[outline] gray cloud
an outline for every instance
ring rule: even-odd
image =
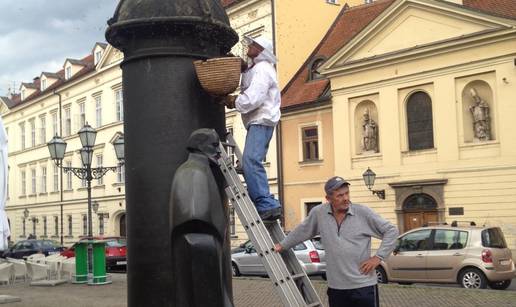
[[[0,11],[2,15],[0,22],[0,95],[5,95],[10,84],[14,81],[18,87],[21,82],[29,82],[43,71],[55,72],[61,69],[66,58],[81,58],[87,55],[97,41],[105,41],[104,33],[107,26],[106,22],[113,14],[119,0],[0,0]]]

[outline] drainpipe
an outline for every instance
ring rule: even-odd
[[[282,207],[282,213],[281,224],[284,229],[285,225],[285,207],[284,198],[283,175],[283,163],[282,159],[283,157],[282,148],[281,119],[276,126],[276,138],[277,158],[276,156],[277,164],[277,175],[278,195],[278,199]],[[275,6],[276,4],[275,0],[271,0],[271,7],[272,29],[272,34],[274,54],[278,55],[277,54],[276,33],[276,10]]]
[[[63,169],[59,167],[60,171],[60,227],[60,242],[62,246],[64,244],[63,235]],[[61,94],[55,90],[54,89],[53,94],[58,96],[59,102],[58,101],[59,109],[59,135],[62,136],[62,99]]]

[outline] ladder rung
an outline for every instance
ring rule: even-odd
[[[313,303],[306,306],[307,307],[308,307],[323,306],[321,304],[316,302],[317,303]]]
[[[292,275],[292,279],[296,280],[297,279],[302,278],[306,276],[304,273],[300,273],[298,274]]]

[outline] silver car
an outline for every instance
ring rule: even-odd
[[[295,254],[308,275],[319,275],[325,278],[326,272],[325,252],[319,237],[299,244],[293,248]],[[251,241],[248,241],[240,245],[241,247],[233,250],[232,255],[232,268],[234,276],[249,275],[267,276],[266,271]]]

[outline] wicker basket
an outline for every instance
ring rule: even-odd
[[[201,85],[209,94],[216,96],[225,96],[235,91],[239,85],[241,70],[241,60],[237,57],[225,57],[223,58],[215,58],[213,59],[194,61],[194,64],[197,75]]]

